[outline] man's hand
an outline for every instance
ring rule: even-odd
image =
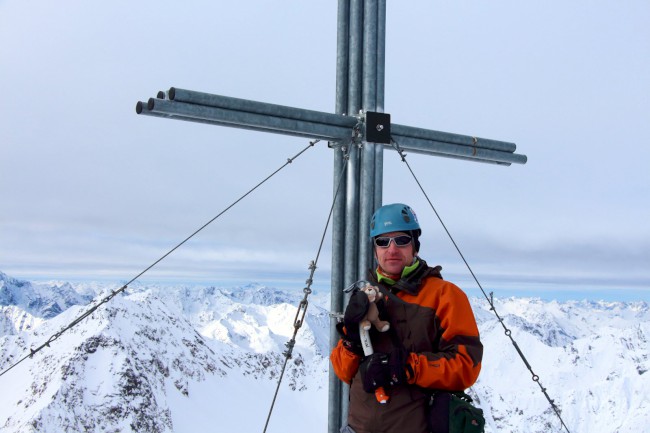
[[[376,353],[365,358],[360,365],[359,369],[361,373],[363,386],[365,391],[371,393],[380,387],[388,387],[407,383],[407,370],[411,367],[407,364],[408,352],[404,349],[395,349],[389,353]]]
[[[377,388],[386,386],[390,384],[390,367],[388,354],[382,353],[374,353],[363,360],[359,367],[361,375],[364,390],[369,393],[373,393]]]
[[[347,339],[356,343],[360,343],[359,324],[367,314],[370,302],[367,295],[359,290],[355,290],[351,296],[345,311],[343,320],[345,327]]]
[[[389,360],[391,383],[392,385],[401,384],[407,384],[407,370],[412,377],[414,374],[412,368],[408,363],[409,353],[404,347],[395,349],[390,353]]]

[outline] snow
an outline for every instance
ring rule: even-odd
[[[252,284],[236,288],[136,286],[118,295],[31,358],[25,360],[0,377],[0,431],[9,433],[77,431],[136,432],[262,431],[273,404],[267,432],[327,432],[329,320],[326,293],[311,299],[304,322],[298,332],[292,358],[287,360],[283,354],[294,332],[294,321],[302,294]],[[646,431],[650,421],[650,308],[643,302],[544,301],[533,298],[495,298],[495,308],[541,382],[536,383],[485,300],[471,299],[485,348],[482,374],[469,392],[487,416],[486,432],[533,432],[564,431],[540,389],[541,384],[556,403],[572,433],[617,433]],[[0,273],[0,371],[5,370],[105,297],[113,287],[55,282],[49,287],[16,280]],[[274,403],[274,397],[284,362],[287,366]],[[65,307],[55,315],[53,305]]]
[[[200,431],[231,431],[262,432],[268,417],[277,384],[271,381],[262,381],[249,377],[226,377],[224,378],[212,378],[203,382],[191,383],[187,397],[176,394],[169,399],[175,433],[192,433]],[[279,392],[268,424],[267,433],[297,432],[325,432],[327,424],[327,411],[319,409],[327,407],[327,396],[322,390],[312,389],[300,392],[300,399],[296,397],[290,389],[282,387]]]

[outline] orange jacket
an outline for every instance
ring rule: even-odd
[[[426,412],[412,407],[426,404],[426,392],[434,389],[458,391],[463,390],[474,384],[480,372],[483,347],[480,341],[477,325],[467,297],[457,286],[442,279],[437,269],[428,267],[424,261],[420,260],[420,265],[412,275],[403,278],[391,286],[379,283],[373,274],[373,281],[384,294],[385,305],[382,319],[390,322],[392,330],[381,333],[372,328],[370,336],[375,352],[389,353],[394,347],[394,332],[403,346],[410,352],[407,362],[414,374],[408,373],[408,385],[388,391],[392,398],[401,398],[400,402],[381,405],[374,400],[374,395],[364,392],[360,380],[356,380],[361,357],[346,348],[341,339],[332,352],[330,358],[334,372],[343,381],[352,385],[350,393],[349,424],[358,432],[373,431],[426,431],[426,422],[411,414]],[[401,414],[391,413],[399,409],[404,413],[411,413],[406,420]],[[404,422],[415,427],[404,430]],[[421,430],[418,425],[424,422]],[[370,427],[376,425],[376,430]]]

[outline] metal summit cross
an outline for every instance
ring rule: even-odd
[[[390,123],[390,115],[384,113],[384,85],[386,0],[338,0],[336,91],[335,114],[308,110],[174,88],[169,89],[167,100],[162,92],[146,103],[138,102],[136,108],[138,114],[254,130],[329,141],[335,149],[347,148],[349,155],[349,164],[343,184],[337,197],[333,214],[331,300],[331,311],[343,311],[344,302],[342,289],[365,275],[372,262],[369,234],[369,222],[373,212],[382,204],[383,148],[390,147],[393,139],[404,151],[505,165],[526,163],[526,155],[515,154],[516,144],[394,124]],[[347,418],[348,389],[330,371],[329,386],[329,433],[337,433]],[[336,177],[344,161],[343,151],[334,153],[335,189],[338,181]],[[330,342],[333,346],[338,339],[333,318],[330,328]]]

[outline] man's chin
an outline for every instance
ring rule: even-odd
[[[393,265],[388,264],[382,269],[386,272],[393,275],[399,275],[401,274],[404,267],[401,263],[398,263]]]

